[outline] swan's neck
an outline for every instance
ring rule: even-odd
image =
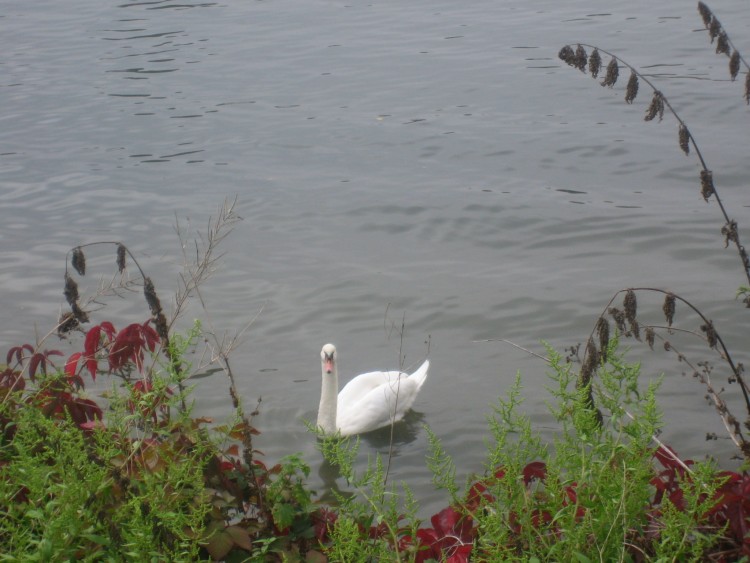
[[[328,373],[324,368],[322,371],[322,385],[317,424],[325,434],[334,434],[337,429],[337,403],[338,385],[337,368],[334,362],[332,372]]]

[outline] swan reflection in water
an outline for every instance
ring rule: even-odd
[[[403,419],[393,425],[393,439],[391,448],[391,427],[387,426],[358,436],[360,440],[360,453],[364,448],[370,453],[376,453],[380,455],[385,463],[390,453],[393,463],[397,463],[402,447],[414,442],[422,429],[425,414],[410,409],[405,415]],[[323,490],[319,491],[319,501],[326,504],[338,504],[336,495],[347,497],[355,495],[352,491],[342,491],[337,481],[341,476],[339,467],[331,464],[324,458],[319,468],[318,474],[324,486]]]

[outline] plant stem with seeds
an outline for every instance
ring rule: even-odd
[[[687,134],[698,158],[702,169],[702,177],[712,174],[707,166],[700,149],[685,123],[660,90],[658,90],[654,84],[634,67],[620,57],[610,52],[590,44],[580,43],[579,47],[586,47],[605,54],[627,67],[640,79],[642,80],[659,96],[670,112],[680,124],[681,136],[683,131]],[[744,247],[741,243],[736,227],[731,238],[736,246],[743,266],[743,270],[750,285],[750,260]],[[730,218],[716,188],[712,185],[712,192],[726,221],[725,225],[736,224]],[[573,48],[570,44],[565,47]],[[750,307],[750,302],[745,303]],[[567,61],[570,64],[574,64]]]

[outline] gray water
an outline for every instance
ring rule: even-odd
[[[415,364],[429,352],[433,368],[408,423],[398,426],[391,477],[411,485],[425,510],[440,508],[447,499],[433,491],[424,461],[427,445],[422,423],[430,426],[456,460],[460,480],[482,470],[487,414],[521,371],[527,409],[540,432],[552,432],[544,362],[504,343],[474,341],[503,338],[543,354],[542,340],[561,349],[585,340],[614,292],[629,286],[658,287],[678,292],[701,308],[733,347],[736,361],[747,361],[746,312],[733,296],[743,277],[736,253],[722,248],[720,209],[700,197],[697,160],[678,151],[674,118],[646,124],[641,120],[651,96],[644,83],[633,106],[623,103],[625,71],[615,89],[607,89],[556,59],[561,45],[579,40],[613,51],[644,71],[668,97],[698,140],[721,195],[741,229],[750,224],[747,141],[748,108],[742,100],[741,83],[729,83],[725,57],[714,55],[693,2],[478,1],[342,2],[316,0],[128,3],[43,0],[0,5],[0,259],[2,348],[29,341],[51,329],[60,309],[65,252],[72,246],[102,240],[121,240],[133,251],[166,302],[177,285],[181,253],[174,222],[201,232],[224,198],[238,198],[237,211],[243,218],[223,245],[224,259],[203,291],[216,330],[230,336],[252,322],[231,358],[248,407],[261,397],[258,446],[269,463],[299,450],[314,467],[312,484],[322,492],[333,484],[302,421],[315,419],[319,390],[319,349],[328,340],[337,343],[343,375]],[[666,374],[661,397],[666,421],[663,438],[685,457],[715,456],[728,467],[735,448],[726,440],[705,442],[706,432],[727,435],[701,388],[672,357],[630,341],[632,359],[644,360],[644,379]],[[219,373],[197,380],[197,410],[221,422],[231,413],[226,381]],[[743,54],[750,52],[750,12],[742,1],[710,3]],[[147,310],[137,296],[109,302],[91,317],[123,324],[146,319]],[[714,376],[737,415],[742,416],[737,387],[728,385],[719,361],[701,345],[687,342],[685,350],[717,364]],[[87,290],[95,291],[98,278],[112,275],[113,253],[91,249]],[[661,324],[660,299],[641,298],[641,319]],[[359,458],[387,450],[387,436],[365,437]],[[195,306],[178,324],[183,330],[204,313]],[[71,352],[81,343],[47,343]],[[677,311],[689,329],[700,323]]]

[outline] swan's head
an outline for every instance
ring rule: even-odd
[[[333,373],[334,367],[336,360],[336,349],[334,345],[329,343],[329,344],[324,345],[321,351],[321,359],[323,370],[325,373],[329,374]]]

